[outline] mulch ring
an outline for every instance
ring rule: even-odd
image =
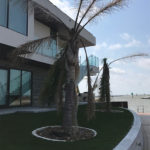
[[[51,126],[41,129],[37,130],[36,133],[38,136],[43,137],[52,141],[61,141],[65,142],[69,141],[74,142],[72,141],[85,140],[90,139],[96,136],[96,134],[97,134],[95,130],[87,128],[81,127],[74,127],[71,129],[75,130],[73,129],[77,128],[77,133],[75,135],[77,136],[71,136],[65,132],[64,128],[63,128],[60,126]]]

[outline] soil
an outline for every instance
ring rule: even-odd
[[[65,130],[60,126],[53,126],[51,127],[52,126],[48,127],[36,132],[39,136],[40,136],[54,140],[62,140],[69,141],[73,142],[71,141],[85,140],[90,139],[94,137],[95,137],[95,133],[91,130],[86,128],[77,127],[73,127],[73,129],[76,128],[78,128],[76,135],[77,136],[71,136],[65,132]]]

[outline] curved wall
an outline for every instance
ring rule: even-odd
[[[143,150],[143,140],[142,127],[140,118],[135,112],[131,111],[129,111],[133,114],[134,118],[133,126],[132,127],[128,133],[125,137],[113,150]]]

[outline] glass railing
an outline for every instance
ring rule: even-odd
[[[63,40],[59,38],[56,39],[58,40],[52,39],[51,42],[52,43],[46,42],[40,46],[37,50],[37,53],[42,55],[54,58],[56,58],[56,57],[60,52],[66,45],[66,42]]]
[[[89,65],[92,66],[99,67],[99,58],[93,55],[91,55],[88,57],[89,63]],[[86,66],[86,61],[86,60],[82,62],[84,63],[81,63],[81,65]]]
[[[87,65],[86,67],[87,63],[86,61],[87,60],[83,61],[84,62],[80,64],[80,73],[78,78],[78,82],[80,82],[83,78],[83,77],[87,75]],[[90,68],[95,67],[97,67],[98,69],[99,65],[99,58],[93,55],[91,55],[88,57]]]
[[[99,58],[93,55],[92,55],[88,57],[90,66],[94,66],[99,67]]]
[[[56,56],[59,52],[59,49],[58,51],[56,40],[52,40],[51,43],[45,42],[47,43],[42,44],[37,50],[37,53],[42,55],[55,58]]]

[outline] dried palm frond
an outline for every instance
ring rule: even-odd
[[[84,44],[83,41],[81,41],[84,48],[86,58],[87,70],[87,76],[88,90],[88,98],[87,96],[88,101],[87,110],[87,114],[88,120],[91,120],[94,116],[95,118],[95,103],[93,91],[92,86],[90,72],[90,67],[88,58],[86,49]]]
[[[57,105],[58,110],[60,110],[62,106],[63,92],[63,86],[65,83],[65,77],[66,79],[65,70],[65,59],[62,55],[62,57],[58,58],[54,64],[50,69],[46,80],[45,79],[45,83],[40,95],[39,100],[43,105],[46,104],[56,103]]]
[[[90,4],[89,5],[89,6],[83,15],[77,27],[76,34],[77,37],[80,33],[85,27],[85,26],[95,19],[97,17],[103,15],[101,14],[106,14],[111,12],[113,10],[117,8],[119,8],[123,6],[123,2],[127,1],[125,0],[113,0],[103,5],[100,6],[102,7],[99,7],[93,15],[90,15],[90,16],[86,22],[81,26],[83,27],[80,27],[81,24],[87,14],[87,10],[88,12],[92,7],[96,1],[97,0],[92,0]]]
[[[89,11],[96,1],[97,0],[92,0],[92,1],[88,6],[84,13],[83,14],[83,15],[80,20],[76,29],[74,30],[77,32],[83,20],[86,16]],[[78,12],[80,11],[79,9]]]
[[[139,54],[135,54],[123,57],[116,59],[110,62],[109,65],[109,67],[112,63],[123,60],[128,60],[134,58],[141,57],[150,56],[148,54],[144,53],[137,53]]]

